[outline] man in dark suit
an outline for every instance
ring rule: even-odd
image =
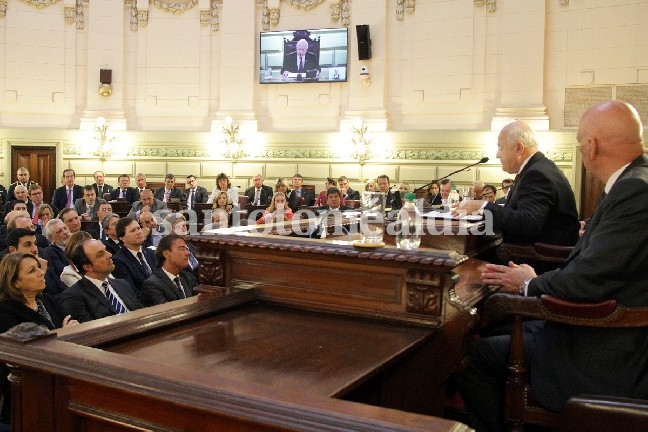
[[[325,214],[331,214],[332,212],[336,212],[351,211],[355,209],[347,206],[341,205],[342,199],[342,194],[338,188],[334,187],[327,188],[327,205],[318,207],[317,210],[318,214],[322,215]]]
[[[187,203],[187,208],[194,211],[194,203],[206,203],[209,196],[209,192],[203,186],[198,186],[196,178],[193,174],[186,177],[186,181],[188,186],[184,191],[185,198]]]
[[[115,268],[111,255],[101,241],[92,239],[85,241],[74,247],[71,254],[73,263],[83,278],[67,289],[61,295],[61,303],[65,312],[80,322],[85,322],[139,309],[142,305],[137,298],[133,287],[126,281],[108,277]]]
[[[104,199],[98,197],[92,185],[86,185],[83,189],[83,198],[76,200],[74,207],[78,215],[80,215],[83,220],[89,220],[96,219],[99,211],[100,204],[107,203]]]
[[[346,190],[345,195],[343,192],[343,199],[356,200],[360,200],[360,192],[356,191],[349,187],[349,181],[346,176],[342,176],[338,178],[338,185],[341,191]]]
[[[49,264],[53,267],[57,275],[61,274],[63,270],[69,263],[65,255],[65,248],[71,234],[67,226],[59,218],[54,218],[48,221],[44,229],[44,236],[52,243],[45,249],[49,256],[48,260]]]
[[[159,188],[155,191],[154,196],[155,199],[168,203],[174,199],[178,199],[182,205],[186,204],[186,199],[183,191],[175,186],[175,179],[174,175],[169,173],[165,175],[165,188]]]
[[[152,274],[152,270],[156,265],[154,252],[148,248],[142,248],[145,239],[144,234],[138,222],[134,218],[126,217],[119,220],[115,228],[117,236],[122,244],[122,248],[113,257],[115,268],[112,274],[117,278],[127,280],[135,289],[139,299],[140,293],[143,282]]]
[[[33,185],[39,184],[30,180],[30,175],[29,170],[25,167],[20,167],[17,171],[17,181],[11,184],[10,185],[8,190],[7,195],[3,201],[5,203],[17,199],[15,195],[15,188],[19,185],[25,186],[27,190]]]
[[[95,182],[92,186],[98,198],[102,199],[104,198],[104,194],[113,192],[114,187],[105,183],[105,179],[103,171],[96,171],[93,176],[95,180]]]
[[[75,184],[76,175],[74,170],[70,169],[65,169],[63,175],[64,185],[56,189],[52,198],[52,206],[60,211],[61,210],[67,207],[73,207],[76,200],[83,197],[83,187],[79,185]]]
[[[306,189],[302,188],[303,178],[300,173],[295,173],[292,178],[292,186],[289,192],[289,196],[293,196],[295,193],[297,197],[301,197],[303,201],[301,205],[304,206],[313,206],[315,201],[315,195],[313,190]],[[297,211],[294,208],[293,211]]]
[[[378,176],[376,180],[377,187],[377,191],[385,194],[385,206],[389,208],[393,207],[392,204],[393,199],[393,195],[391,191],[391,186],[389,177],[385,174],[381,174],[383,175]]]
[[[305,39],[300,39],[295,46],[296,51],[285,54],[281,73],[285,78],[291,73],[299,73],[305,75],[309,72],[313,73],[313,77],[318,77],[321,70],[318,57],[315,53],[308,52],[308,41]]]
[[[96,216],[95,220],[85,225],[83,229],[87,232],[91,234],[94,239],[104,240],[107,238],[107,234],[104,230],[101,221],[108,215],[112,214],[112,204],[105,201],[98,205]],[[112,253],[112,251],[108,250]]]
[[[190,252],[184,239],[176,234],[169,234],[161,239],[155,251],[158,266],[150,277],[144,281],[141,294],[143,305],[150,306],[189,297],[194,295],[193,289],[197,284],[196,279],[192,273],[183,270],[189,266],[189,260]]]
[[[103,217],[101,224],[103,232],[106,238],[101,240],[105,245],[108,251],[114,256],[121,248],[120,242],[117,236],[116,231],[116,226],[120,218],[118,214],[112,213]]]
[[[126,174],[121,174],[118,179],[118,187],[114,189],[111,193],[110,198],[111,200],[124,199],[131,204],[139,200],[139,193],[137,189],[130,186],[130,177]]]
[[[152,214],[160,210],[166,210],[167,208],[166,203],[153,197],[153,194],[150,190],[146,189],[140,194],[140,199],[134,203],[128,215],[130,217],[139,218],[141,212],[146,211],[150,211]]]
[[[504,196],[495,200],[495,204],[501,205],[505,205],[507,201],[508,197],[508,194],[514,184],[514,180],[509,178],[502,180],[501,187],[501,189],[504,194]]]
[[[500,286],[501,291],[530,296],[550,295],[571,301],[596,302],[612,299],[627,307],[648,307],[648,291],[645,284],[648,279],[648,230],[643,229],[648,208],[648,158],[644,153],[641,121],[636,110],[626,103],[616,100],[600,103],[587,110],[581,120],[577,135],[584,164],[588,172],[605,183],[605,194],[586,227],[585,231],[562,268],[537,276],[531,266],[511,264],[507,266],[488,264],[482,275],[482,282]],[[648,333],[645,328],[593,328],[550,323],[540,325],[536,322],[525,323],[525,356],[534,397],[544,407],[559,412],[570,396],[588,394],[648,399],[648,374],[644,373],[648,360]],[[460,381],[463,400],[479,422],[477,430],[503,430],[502,413],[509,335],[472,340],[468,350],[468,362]]]
[[[567,179],[555,164],[538,151],[538,144],[534,133],[524,121],[516,121],[505,126],[499,134],[497,156],[501,161],[503,170],[510,173],[518,173],[515,184],[508,194],[508,200],[505,207],[479,200],[462,201],[455,213],[464,211],[471,214],[480,209],[491,212],[495,229],[502,230],[504,242],[518,244],[531,244],[537,242],[571,246],[577,242],[580,225],[574,195]]]
[[[269,206],[273,195],[273,191],[272,187],[263,185],[263,178],[261,174],[258,174],[253,177],[253,186],[245,190],[244,194],[248,197],[250,204],[256,206]]]
[[[28,192],[26,188],[22,185],[18,185],[14,190],[15,199],[9,201],[4,204],[4,215],[6,215],[10,212],[16,209],[16,204],[19,204],[20,206],[19,210],[23,210],[22,205],[24,204],[25,209],[31,214],[33,213],[33,205],[28,199]]]

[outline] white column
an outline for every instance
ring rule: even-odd
[[[507,1],[498,3],[499,24],[501,43],[501,104],[496,110],[496,114],[491,123],[491,129],[497,130],[515,119],[526,120],[534,129],[549,130],[549,121],[543,97],[544,87],[544,79],[545,21],[546,11],[545,0],[525,0],[523,1]]]
[[[111,129],[125,129],[126,123],[124,115],[124,97],[123,78],[125,73],[124,68],[124,32],[129,29],[124,29],[124,5],[122,1],[106,0],[94,0],[88,4],[85,29],[87,33],[87,91],[86,106],[81,123],[81,128],[93,128],[96,117],[101,116],[110,121]],[[99,95],[98,89],[100,84],[100,69],[112,69],[112,94],[106,97]]]

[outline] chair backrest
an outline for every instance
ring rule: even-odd
[[[572,398],[566,404],[554,432],[569,432],[573,431],[586,432],[611,431],[615,430],[626,431],[648,431],[648,401],[635,399],[612,397],[594,396],[585,395]]]
[[[343,204],[354,209],[356,209],[360,208],[361,204],[361,201],[359,200],[353,200],[345,199]]]
[[[249,197],[245,195],[238,195],[239,205],[240,209],[244,209],[248,206],[249,202]]]

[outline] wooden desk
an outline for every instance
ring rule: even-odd
[[[463,340],[479,319],[473,306],[489,293],[478,278],[481,262],[452,251],[425,250],[406,252],[389,246],[378,249],[357,249],[345,242],[302,239],[228,230],[223,233],[190,237],[201,265],[201,281],[235,292],[225,296],[205,294],[59,330],[57,336],[17,343],[0,336],[0,360],[13,364],[14,430],[27,432],[64,430],[111,431],[155,430],[314,431],[465,431],[461,424],[418,414],[441,415],[447,374],[460,369]]]
[[[126,201],[122,201],[117,200],[113,201],[109,201],[111,205],[113,213],[117,214],[121,217],[126,217],[131,209],[132,209],[132,204]]]

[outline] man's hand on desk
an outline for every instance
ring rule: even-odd
[[[466,200],[460,202],[456,208],[452,209],[452,216],[459,218],[469,215],[478,215],[486,202],[482,200]]]
[[[520,286],[527,280],[537,276],[534,269],[530,266],[526,264],[518,265],[510,261],[508,266],[492,264],[487,264],[482,272],[481,279],[484,283],[492,285],[497,285],[502,287],[501,291],[511,293],[520,293]]]

